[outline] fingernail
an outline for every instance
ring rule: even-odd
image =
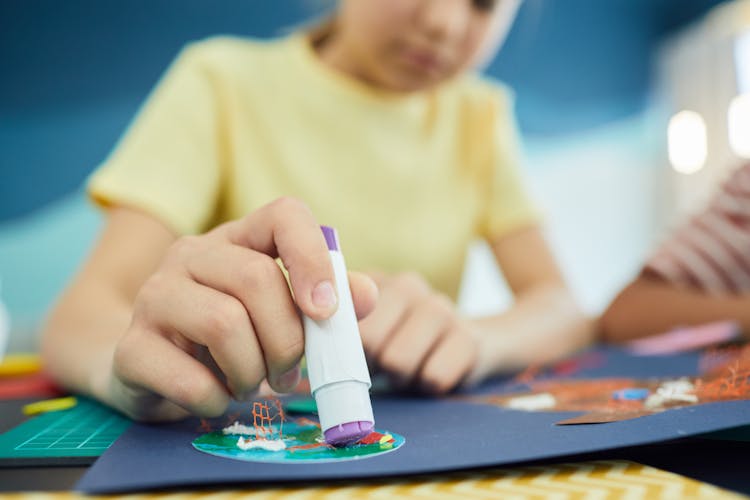
[[[328,281],[323,281],[314,288],[312,294],[312,302],[318,309],[325,310],[330,310],[336,305],[337,301],[336,295],[332,284]]]
[[[299,367],[296,367],[280,376],[279,381],[279,385],[284,389],[290,391],[295,388],[297,384],[299,379],[300,373]]]

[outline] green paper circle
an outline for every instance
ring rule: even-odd
[[[284,404],[284,409],[286,413],[307,414],[317,414],[317,406],[315,400],[311,398],[305,399],[293,400]]]
[[[386,431],[375,430],[381,434],[389,434],[395,439],[393,443],[358,445],[340,448],[335,448],[327,446],[310,449],[289,450],[295,446],[302,446],[322,442],[320,427],[310,424],[301,425],[295,422],[286,422],[283,426],[283,435],[287,448],[280,451],[271,451],[260,449],[243,450],[237,447],[237,442],[241,435],[234,434],[226,435],[221,431],[216,431],[199,436],[192,443],[193,447],[202,452],[221,457],[253,462],[284,463],[322,463],[355,460],[378,456],[396,450],[405,443],[405,438],[398,434]],[[273,426],[277,431],[279,426]]]

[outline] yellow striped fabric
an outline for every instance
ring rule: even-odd
[[[548,499],[552,500],[595,499],[676,499],[708,498],[737,499],[746,497],[669,472],[627,461],[612,460],[483,470],[373,481],[350,481],[333,483],[296,485],[289,487],[268,487],[237,490],[211,490],[196,492],[177,492],[136,494],[123,497],[129,500],[232,500],[237,499],[268,500],[282,499],[305,500],[384,499],[416,498],[427,499]],[[68,500],[80,498],[105,500],[113,497],[81,497],[73,493],[20,493],[3,496],[9,500]]]

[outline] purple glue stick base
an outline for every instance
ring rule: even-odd
[[[341,424],[324,431],[324,437],[326,442],[332,446],[341,447],[352,444],[370,434],[374,428],[373,422],[365,421],[358,421]]]

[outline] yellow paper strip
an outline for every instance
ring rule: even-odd
[[[74,407],[77,403],[76,397],[64,397],[62,398],[50,399],[36,402],[25,405],[22,410],[25,415],[35,415],[55,411],[63,410]]]

